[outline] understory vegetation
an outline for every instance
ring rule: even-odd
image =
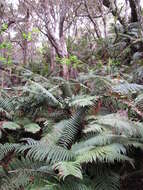
[[[1,91],[0,105],[1,121],[1,133],[0,156],[1,163],[0,180],[2,190],[11,189],[46,189],[52,190],[69,189],[82,190],[91,189],[96,190],[107,189],[111,190],[120,189],[121,181],[124,181],[141,163],[141,157],[137,163],[135,158],[140,155],[143,147],[142,109],[143,99],[143,86],[135,83],[129,83],[125,80],[118,79],[114,79],[108,76],[104,77],[100,76],[95,73],[80,75],[77,79],[66,81],[62,78],[58,77],[54,77],[44,78],[32,73],[28,77],[24,86],[16,87],[10,90],[13,96],[9,96],[9,89]],[[39,80],[37,83],[37,76]]]

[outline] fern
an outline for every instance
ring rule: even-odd
[[[21,160],[16,159],[10,163],[9,168],[7,172],[8,172],[8,176],[4,175],[2,180],[4,184],[4,185],[1,186],[2,189],[6,189],[6,190],[11,188],[15,189],[19,189],[21,187],[33,186],[32,178],[35,180],[40,177],[44,179],[50,179],[49,175],[54,177],[55,173],[53,171],[51,166],[50,165],[46,167],[46,171],[41,169],[41,168],[45,167],[45,163],[41,162],[33,162],[32,160],[28,159],[21,158]],[[41,183],[42,185],[42,179],[41,181],[40,179],[39,184]]]
[[[5,155],[6,157],[8,153],[13,153],[15,150],[19,145],[17,144],[11,144],[7,143],[3,145],[1,143],[0,146],[0,161],[4,159],[5,157]]]
[[[26,85],[24,89],[25,91],[29,91],[29,92],[37,95],[41,95],[51,102],[52,102],[57,105],[60,105],[61,106],[60,102],[47,90],[43,87],[41,87],[43,86],[38,84],[38,83],[31,81],[31,86],[26,87]]]
[[[44,160],[48,163],[55,163],[60,161],[69,160],[73,160],[74,158],[74,154],[70,151],[63,148],[57,145],[52,144],[48,144],[44,142],[32,141],[29,138],[27,144],[22,145],[15,149],[17,153],[21,153],[24,154],[26,150],[27,152],[26,157],[31,158],[38,161],[44,161]]]
[[[135,106],[141,111],[143,111],[143,94],[141,94],[138,96],[137,97],[134,102]]]
[[[0,97],[0,108],[1,108],[6,111],[10,113],[13,113],[15,110],[17,105],[16,98],[17,97],[11,98],[6,97],[4,98]]]
[[[121,162],[124,161],[128,161],[132,164],[133,164],[133,160],[128,157],[124,155],[122,155],[126,153],[126,149],[120,144],[115,143],[113,144],[107,145],[100,147],[94,147],[96,148],[91,147],[91,149],[87,151],[86,150],[82,151],[82,148],[80,151],[76,151],[76,154],[80,153],[79,154],[77,158],[77,162],[80,163],[86,163],[99,162],[97,161],[104,163],[115,163],[115,161]]]
[[[58,145],[69,149],[71,146],[75,141],[77,137],[80,133],[82,130],[82,120],[85,115],[86,111],[87,111],[87,107],[82,107],[84,108],[80,108],[75,114],[75,115],[72,116],[71,119],[68,120],[65,125],[64,128],[63,132],[60,138],[59,137]]]
[[[135,106],[142,109],[142,98],[140,95],[134,102],[128,95],[137,94],[142,91],[142,86],[134,84],[130,84],[126,82],[123,85],[120,80],[116,81],[110,77],[101,77],[94,74],[90,74],[86,76],[80,76],[78,80],[67,81],[61,80],[58,82],[56,78],[48,79],[41,79],[42,81],[35,82],[29,81],[25,86],[21,88],[21,95],[13,98],[1,98],[0,102],[1,112],[5,112],[7,118],[9,111],[12,116],[12,123],[17,123],[20,128],[15,131],[29,132],[29,126],[25,130],[25,125],[32,123],[32,126],[38,126],[37,131],[42,133],[39,140],[35,140],[31,138],[22,139],[16,143],[10,143],[0,144],[0,162],[1,166],[0,175],[0,184],[2,190],[12,189],[19,190],[20,188],[28,190],[34,188],[54,190],[103,190],[107,189],[112,190],[120,190],[120,176],[119,172],[122,164],[130,163],[134,168],[134,157],[130,156],[135,149],[143,149],[143,133],[142,122],[136,122],[122,115],[122,111],[129,107],[122,107],[116,105],[123,96],[134,103]],[[109,110],[108,106],[111,107],[111,102],[114,104],[115,110]],[[107,109],[106,113],[102,114],[102,109]],[[77,86],[79,94],[75,91]],[[32,135],[36,137],[36,132]]]
[[[76,108],[81,107],[90,106],[94,106],[96,102],[97,102],[99,98],[97,96],[93,96],[85,95],[87,96],[83,95],[83,97],[81,94],[80,96],[76,96],[71,99],[70,99],[68,103],[70,107],[74,107],[75,105]]]
[[[106,190],[104,189],[109,190],[116,190],[120,189],[120,179],[118,175],[112,172],[109,172],[109,174],[106,170],[105,173],[100,174],[102,175],[97,175],[95,179],[95,187],[94,185],[95,190]]]
[[[143,86],[141,85],[140,85],[133,83],[129,84],[131,83],[123,83],[125,84],[120,84],[113,87],[112,88],[113,93],[116,93],[121,95],[125,95],[137,93],[141,91],[143,91]]]

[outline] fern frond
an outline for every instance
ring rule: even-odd
[[[64,127],[63,132],[61,136],[58,141],[58,145],[69,149],[70,147],[71,149],[71,146],[75,141],[77,137],[81,131],[82,130],[82,126],[80,125],[82,125],[83,117],[84,117],[87,110],[87,107],[82,107],[84,108],[80,108],[66,123]]]
[[[2,184],[3,188],[5,185],[6,189],[8,189],[12,188],[13,189],[18,189],[21,187],[25,188],[28,186],[33,185],[33,182],[39,178],[39,183],[40,185],[40,180],[42,183],[42,179],[47,178],[47,179],[55,175],[53,171],[51,166],[47,166],[46,168],[46,172],[40,168],[43,168],[45,163],[41,162],[33,162],[32,160],[28,159],[21,158],[20,160],[18,159],[15,160],[10,163],[8,171],[7,170],[8,176],[4,176],[2,181],[3,185]],[[41,176],[41,180],[40,179]]]
[[[87,125],[86,126],[83,130],[83,133],[86,137],[86,135],[92,133],[90,134],[94,134],[92,135],[100,133],[107,131],[103,126],[102,128],[102,125],[95,123],[95,121],[94,121],[92,122],[91,122]]]
[[[135,106],[141,111],[143,111],[143,94],[141,94],[138,96],[137,97],[134,102]]]
[[[95,179],[95,187],[94,185],[95,190],[106,190],[104,189],[109,190],[119,190],[120,188],[120,179],[119,175],[118,175],[114,173],[109,173],[106,171],[100,175],[96,176]]]
[[[26,91],[30,91],[28,92],[38,95],[43,96],[48,100],[54,103],[54,104],[62,106],[60,102],[51,94],[53,93],[51,93],[43,87],[41,87],[43,86],[35,82],[31,81],[31,86],[25,86],[24,90]]]
[[[30,158],[36,161],[46,161],[48,163],[54,163],[67,160],[74,160],[74,154],[70,151],[63,148],[57,145],[47,143],[43,142],[37,141],[32,140],[32,143],[29,138],[29,142],[26,144],[22,145],[16,149],[16,152],[21,154],[25,154],[23,153],[27,152],[26,157],[29,158]]]
[[[0,144],[0,161],[4,159],[7,154],[10,153],[14,152],[15,150],[19,145],[20,144],[13,144],[5,143],[7,144],[2,145],[4,144]]]
[[[132,165],[133,161],[134,160],[124,155],[126,154],[126,150],[124,146],[120,144],[116,143],[112,144],[99,147],[92,148],[92,149],[85,152],[81,151],[78,150],[76,153],[78,155],[77,158],[77,162],[80,163],[90,163],[94,162],[109,163],[114,163],[116,161],[120,162],[125,161],[129,161]]]
[[[137,93],[143,91],[143,86],[141,85],[139,85],[135,83],[123,83],[125,84],[120,84],[112,87],[112,91],[113,93],[117,93],[117,94],[126,96],[127,95]]]
[[[55,145],[61,136],[64,128],[64,127],[68,120],[61,120],[61,121],[55,124],[51,125],[50,124],[50,123],[46,121],[44,124],[45,126],[46,129],[47,127],[47,132],[45,136],[40,140],[44,142],[55,143]]]
[[[4,98],[0,97],[0,108],[1,108],[10,113],[13,113],[15,111],[17,104],[16,97],[10,98],[6,97]]]
[[[76,96],[71,98],[69,101],[69,103],[68,103],[70,107],[73,107],[74,106],[78,108],[78,107],[93,106],[94,106],[94,105],[97,101],[99,98],[97,96],[83,95],[79,95],[81,96]]]
[[[96,125],[97,124],[103,126],[101,127],[106,129],[105,130],[109,129],[110,130],[114,133],[117,134],[122,134],[128,136],[128,137],[131,136],[135,135],[137,133],[137,129],[135,128],[135,124],[127,118],[122,116],[118,114],[107,114],[109,115],[101,116],[97,117],[97,121],[96,119],[95,124],[96,122],[95,127]]]
[[[91,147],[102,146],[114,143],[126,144],[128,142],[128,138],[125,136],[121,135],[117,135],[105,133],[102,133],[88,139],[84,139],[84,140],[78,143],[73,145],[72,150],[77,150],[82,151],[82,148],[87,147]]]

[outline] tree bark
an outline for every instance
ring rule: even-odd
[[[138,0],[133,1],[135,0],[129,0],[129,2],[131,10],[131,22],[138,22],[138,17],[136,8],[136,4]]]
[[[27,52],[28,44],[26,39],[24,39],[22,43],[23,59],[23,65],[26,66],[27,64]]]
[[[52,73],[55,69],[56,67],[56,52],[54,47],[52,46],[51,45],[50,52],[50,56],[51,62],[50,69]]]
[[[141,27],[141,33],[143,37],[143,18],[141,10],[141,7],[140,2],[141,4],[140,0],[129,0],[129,2],[131,10],[131,22],[139,22],[139,23]]]

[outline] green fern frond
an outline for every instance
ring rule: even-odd
[[[94,162],[109,163],[115,163],[115,161],[121,162],[124,161],[128,161],[132,164],[133,164],[133,160],[125,155],[126,154],[126,150],[124,146],[120,144],[116,143],[112,144],[99,147],[92,148],[92,149],[85,152],[84,152],[81,150],[76,151],[77,157],[77,162],[80,163],[90,163]]]
[[[72,97],[69,101],[69,103],[68,103],[70,107],[73,107],[74,106],[78,108],[78,107],[93,106],[94,106],[96,102],[97,102],[99,98],[96,96],[84,95],[80,95],[78,96]]]
[[[15,111],[17,104],[16,97],[10,98],[6,97],[4,98],[0,97],[0,108],[1,108],[10,113],[13,113]]]
[[[45,136],[40,140],[44,142],[55,143],[55,145],[61,136],[64,128],[64,127],[68,120],[61,120],[61,121],[52,125],[49,125],[52,123],[48,123],[51,121],[47,121],[44,123],[45,129],[47,132]],[[47,127],[47,131],[46,129]]]
[[[85,139],[82,141],[78,143],[73,145],[72,150],[74,149],[75,151],[75,149],[80,151],[83,150],[81,149],[85,147],[89,147],[92,146],[90,147],[102,146],[114,143],[126,144],[128,142],[128,138],[125,136],[121,135],[117,135],[105,133],[101,133],[103,134],[99,134],[93,137],[86,139]]]
[[[94,122],[96,121],[92,122],[91,122],[87,125],[86,126],[83,130],[83,133],[85,136],[89,134],[94,134],[92,135],[100,133],[107,131],[104,127],[101,127],[103,126],[98,124]]]
[[[87,107],[82,107],[84,108],[80,108],[66,123],[64,127],[63,132],[61,136],[58,141],[58,145],[69,149],[70,147],[71,149],[71,146],[75,141],[82,130],[82,122],[84,117],[87,110]]]
[[[112,87],[112,92],[115,93],[122,95],[126,95],[125,96],[129,94],[132,94],[137,93],[143,91],[143,86],[141,85],[139,85],[135,83],[123,83],[125,84],[120,84]]]
[[[122,134],[128,136],[135,136],[133,135],[137,134],[137,130],[135,126],[134,122],[130,121],[129,119],[118,114],[107,114],[109,115],[101,116],[97,117],[97,120],[95,122],[95,127],[96,125],[96,124],[101,125],[103,129],[104,127],[106,131],[107,129],[112,131],[113,133],[118,134]]]
[[[36,161],[44,161],[48,163],[54,163],[67,160],[74,160],[74,154],[70,151],[63,148],[57,145],[47,143],[38,141],[36,141],[28,139],[28,143],[20,146],[16,150],[17,153],[24,154],[26,152],[27,152],[26,157],[29,158],[34,159]]]
[[[5,143],[7,144],[2,145],[4,144],[0,144],[0,161],[4,159],[7,154],[10,153],[14,152],[15,150],[19,145],[20,144],[13,144]]]
[[[104,189],[109,190],[119,190],[120,188],[120,178],[117,174],[113,173],[108,173],[107,171],[103,173],[102,174],[95,177],[95,184],[94,189],[97,190],[106,190]]]
[[[38,95],[43,96],[48,100],[54,103],[54,104],[62,106],[60,102],[51,94],[53,93],[51,93],[43,87],[41,87],[43,86],[35,82],[31,81],[31,86],[25,86],[24,90],[26,91],[30,91],[28,92]]]
[[[21,187],[25,188],[28,186],[33,186],[33,182],[39,178],[39,185],[42,181],[42,179],[50,178],[49,176],[54,177],[55,174],[54,173],[51,166],[47,166],[46,169],[46,171],[40,168],[43,168],[45,164],[44,162],[33,162],[32,160],[28,159],[21,158],[20,160],[18,159],[16,159],[10,163],[7,173],[8,173],[8,176],[3,176],[2,182],[3,184],[3,188],[2,188],[3,190],[5,186],[7,190],[11,188],[16,190],[20,188]],[[40,179],[41,176],[41,181]]]
[[[143,94],[141,94],[138,96],[137,97],[134,102],[135,106],[141,111],[143,111]]]

